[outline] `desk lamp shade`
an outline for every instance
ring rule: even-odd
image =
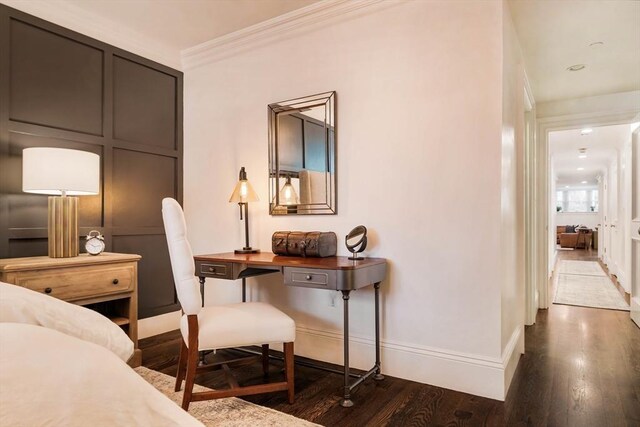
[[[240,210],[240,220],[244,219],[245,227],[245,246],[241,249],[236,249],[235,253],[241,254],[258,253],[259,249],[253,249],[249,243],[249,226],[248,203],[259,201],[259,199],[256,193],[247,178],[247,175],[244,167],[241,167],[239,174],[239,179],[229,200],[230,203],[234,202],[239,204]],[[243,207],[244,209],[244,218],[243,217]]]
[[[100,179],[100,157],[96,154],[84,151],[58,148],[41,147],[23,149],[23,158],[22,162],[23,170],[23,191],[29,193],[50,195],[48,202],[48,238],[49,256],[53,258],[60,258],[78,256],[77,197],[67,197],[81,195],[93,195],[99,193]]]
[[[288,206],[297,205],[299,204],[299,200],[295,189],[292,184],[290,176],[287,176],[286,181],[284,185],[279,194],[280,204]]]
[[[239,179],[229,200],[229,202],[244,203],[260,201],[251,184],[247,179],[247,175],[244,167],[241,167],[239,174]]]

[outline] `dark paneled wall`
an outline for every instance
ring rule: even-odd
[[[80,236],[85,235],[94,228],[104,233],[108,251],[135,253],[143,255],[139,270],[139,317],[147,317],[178,309],[161,217],[161,199],[170,196],[182,202],[182,73],[0,4],[0,258],[47,255],[47,196],[22,193],[21,163],[22,151],[26,147],[45,146],[69,148],[93,152],[101,155],[101,191],[99,195],[80,197],[79,210]],[[83,252],[84,242],[82,238],[80,244]]]

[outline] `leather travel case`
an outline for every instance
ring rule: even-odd
[[[337,237],[335,233],[331,232],[321,232],[315,231],[311,232],[285,231],[277,231],[272,236],[272,252],[277,255],[297,256],[308,257],[326,257],[335,256],[337,251]]]

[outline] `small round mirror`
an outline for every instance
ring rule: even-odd
[[[359,225],[350,231],[345,238],[345,244],[347,249],[354,255],[348,259],[355,260],[365,259],[358,257],[358,253],[362,252],[366,249],[367,243],[367,230],[365,226]]]

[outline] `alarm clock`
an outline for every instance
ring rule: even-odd
[[[100,233],[100,232],[96,230],[92,230],[86,237],[86,241],[85,246],[86,252],[93,256],[98,255],[104,251],[105,247],[104,237]]]

